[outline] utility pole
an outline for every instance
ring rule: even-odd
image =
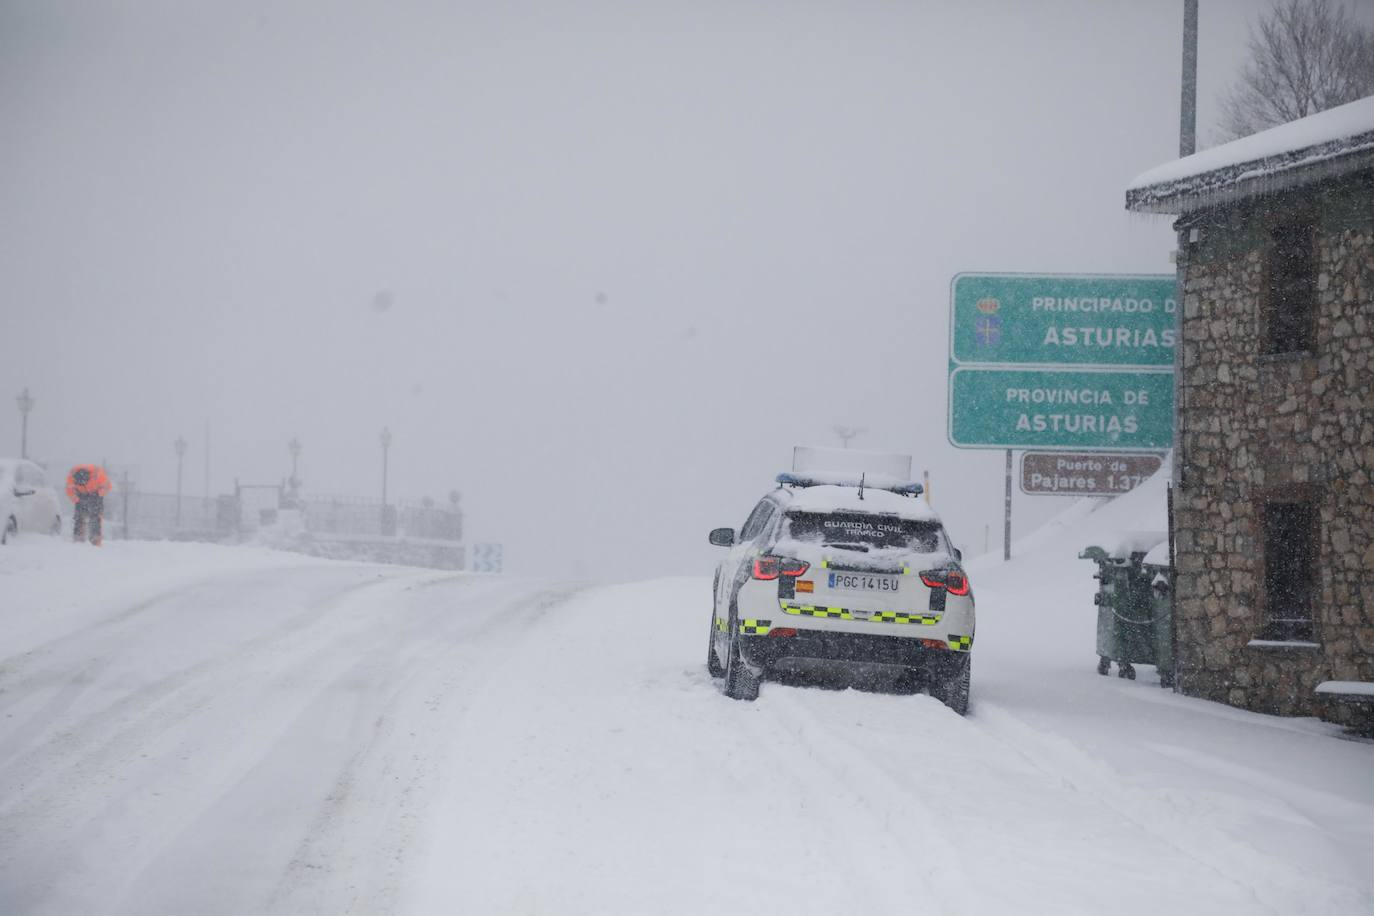
[[[182,520],[183,464],[188,445],[183,436],[178,436],[173,445],[178,460],[177,471],[176,506],[176,528],[180,531]]]
[[[1181,157],[1192,155],[1196,149],[1196,103],[1198,20],[1198,0],[1185,0],[1183,37],[1179,148]],[[1187,460],[1180,446],[1183,440],[1183,421],[1187,390],[1181,385],[1183,348],[1178,346],[1174,355],[1175,393],[1173,405],[1174,435],[1172,469],[1172,483],[1175,488],[1182,487]],[[1175,259],[1178,282],[1176,293],[1177,308],[1174,320],[1176,339],[1182,341],[1186,274],[1190,243],[1194,229],[1183,228],[1178,230]]]
[[[36,401],[30,393],[26,386],[17,397],[16,401],[21,415],[21,448],[20,453],[22,459],[27,459],[27,427],[29,414],[35,405]]]
[[[1180,137],[1179,152],[1180,158],[1192,155],[1196,150],[1197,45],[1198,37],[1198,0],[1184,0],[1184,19],[1180,121]]]

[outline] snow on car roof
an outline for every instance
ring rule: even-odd
[[[938,521],[938,514],[922,499],[905,496],[881,489],[865,488],[861,500],[858,487],[827,485],[819,485],[785,491],[793,496],[787,509],[816,512],[829,512],[840,511],[892,515],[911,520],[929,520]]]
[[[1374,95],[1321,112],[1156,167],[1135,178],[1127,187],[1127,209],[1147,212],[1180,213],[1251,193],[1271,192],[1341,172],[1344,168],[1374,166]]]

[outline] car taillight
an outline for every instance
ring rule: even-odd
[[[965,596],[969,594],[970,590],[970,584],[965,574],[959,571],[950,571],[946,574],[945,581],[945,586],[949,594],[957,596]]]
[[[805,573],[809,568],[809,563],[798,559],[772,556],[763,556],[755,559],[753,569],[753,578],[759,580],[776,580],[780,576],[797,577]]]
[[[773,637],[796,637],[798,632],[796,628],[784,627],[776,627],[769,630],[768,636]]]
[[[954,570],[934,570],[921,572],[920,577],[923,583],[929,588],[945,588],[949,594],[957,596],[965,596],[969,594],[971,589],[968,578],[962,571]]]

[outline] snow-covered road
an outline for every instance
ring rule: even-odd
[[[962,720],[928,697],[768,685],[754,705],[723,699],[703,669],[710,580],[690,579],[596,588],[319,561],[263,551],[195,545],[111,543],[100,551],[29,537],[0,556],[0,913],[943,913],[1374,913],[1374,747],[1314,721],[1267,718],[1177,696],[1147,683],[1098,678],[1093,670],[1090,569],[1055,551],[974,571],[980,614],[972,716]]]

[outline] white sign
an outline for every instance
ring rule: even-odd
[[[856,476],[865,474],[903,480],[910,480],[912,459],[910,455],[878,452],[855,449],[795,446],[794,450],[793,473],[820,472],[852,474]]]
[[[498,543],[480,543],[472,546],[470,571],[484,573],[501,573],[503,569],[503,545]]]

